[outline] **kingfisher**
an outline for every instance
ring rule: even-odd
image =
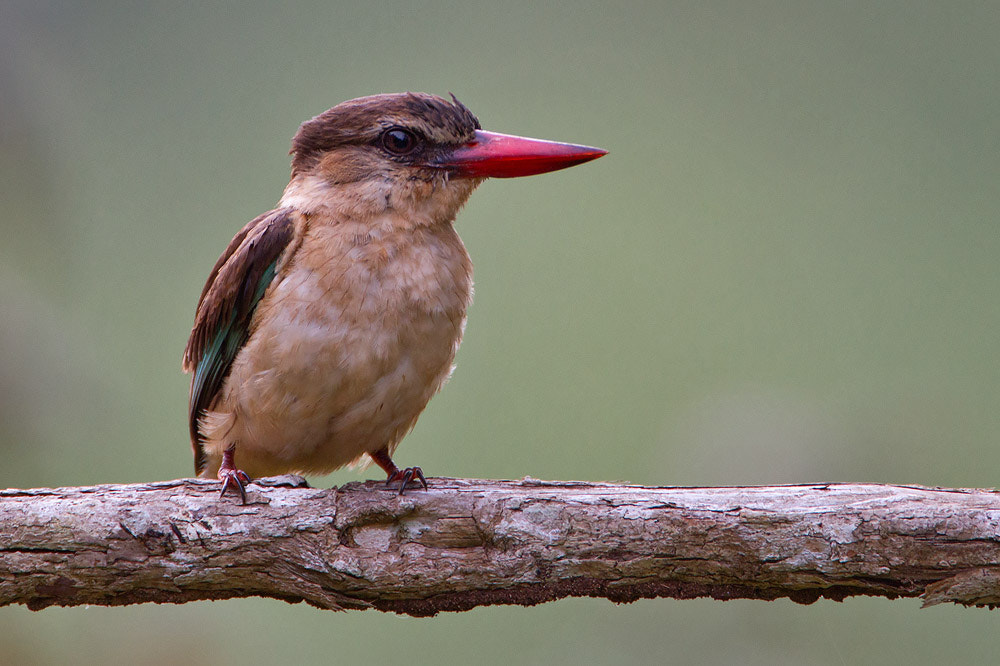
[[[288,473],[325,474],[349,463],[373,462],[385,470],[387,487],[428,486],[420,467],[398,468],[391,458],[395,449],[451,373],[473,291],[471,258],[453,226],[457,212],[485,178],[529,176],[572,166],[606,155],[602,149],[483,131],[476,116],[456,98],[409,92],[369,96],[346,101],[301,124],[291,143],[291,177],[276,208],[253,219],[234,236],[212,269],[202,291],[183,358],[183,370],[192,374],[188,417],[196,474],[222,481],[221,497],[231,489],[246,503],[246,486],[255,477]]]

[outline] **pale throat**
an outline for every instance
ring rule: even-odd
[[[410,179],[372,178],[356,182],[332,184],[319,173],[300,174],[291,180],[280,199],[279,207],[292,207],[304,213],[363,223],[378,220],[384,223],[389,220],[394,220],[393,226],[398,229],[432,226],[453,222],[458,212],[483,179],[449,179],[445,173],[429,179]]]

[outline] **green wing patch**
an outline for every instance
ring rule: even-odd
[[[284,208],[269,212],[248,223],[234,238],[216,263],[203,290],[192,331],[184,355],[184,369],[193,374],[189,404],[189,426],[197,473],[201,473],[207,461],[202,447],[203,439],[199,430],[199,421],[204,412],[215,402],[236,356],[249,338],[252,318],[257,306],[275,277],[277,264],[294,236],[293,209]]]

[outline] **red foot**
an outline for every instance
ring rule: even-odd
[[[234,462],[234,455],[235,445],[231,445],[223,452],[223,459],[217,477],[223,482],[220,495],[220,499],[224,497],[228,489],[232,487],[239,493],[241,500],[241,504],[246,504],[246,493],[245,486],[251,482],[251,477],[245,472],[236,468]]]
[[[235,469],[224,469],[220,468],[218,475],[220,480],[223,481],[220,498],[224,497],[227,491],[232,487],[240,494],[241,504],[246,504],[246,493],[245,486],[252,481],[248,474],[241,470]]]
[[[411,467],[401,470],[397,469],[394,473],[388,475],[386,482],[387,488],[397,481],[401,481],[398,494],[403,495],[406,486],[412,482],[418,482],[424,489],[428,489],[428,484],[420,467]]]
[[[408,484],[412,482],[418,482],[424,489],[428,489],[428,484],[420,467],[411,467],[401,470],[393,463],[390,456],[387,448],[383,448],[369,454],[373,461],[381,467],[387,474],[386,487],[390,486],[396,482],[400,482],[398,495],[402,495]]]

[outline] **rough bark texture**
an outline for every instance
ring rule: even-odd
[[[182,480],[136,485],[0,491],[0,605],[25,604],[34,610],[53,605],[111,605],[264,596],[331,609],[376,609],[420,616],[493,604],[534,604],[569,596],[604,597],[619,603],[650,597],[787,598],[803,603],[849,596],[923,597],[925,604],[1000,605],[1000,495],[993,491],[848,484],[715,488],[659,488],[574,482],[500,481],[434,478],[429,491],[415,490],[400,496],[371,481],[326,491],[307,487],[296,477],[282,477],[250,486],[245,507],[231,497],[219,500],[217,482]]]

